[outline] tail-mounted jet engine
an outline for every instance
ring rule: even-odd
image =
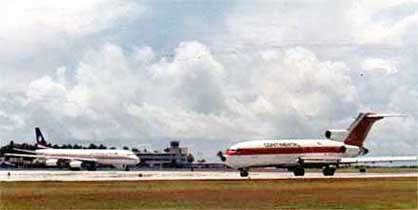
[[[328,139],[338,141],[344,141],[344,140],[348,134],[348,131],[346,130],[337,130],[333,129],[335,130],[326,130],[325,133],[325,137]]]

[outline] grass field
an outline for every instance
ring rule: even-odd
[[[368,167],[366,168],[368,173],[414,173],[418,172],[418,168],[398,167]],[[359,173],[359,168],[349,167],[345,168],[339,168],[337,169],[337,173]],[[322,173],[322,169],[308,168],[309,169],[305,169],[306,173],[314,172],[321,173]],[[265,169],[262,168],[253,170],[251,171],[268,171],[268,169]],[[284,169],[281,171],[285,171]]]
[[[418,172],[418,168],[411,168],[393,167],[368,167],[370,168],[366,168],[368,173],[407,173]],[[358,173],[360,169],[356,168],[351,167],[347,168],[339,168],[336,173],[341,172],[353,172]],[[318,171],[320,171],[319,169]]]
[[[417,209],[417,178],[377,178],[375,179],[319,179],[277,180],[215,181],[142,181],[136,182],[132,181],[118,182],[22,182],[0,183],[0,208],[5,209],[113,209],[126,208],[161,209],[165,208],[176,209],[259,209],[285,208],[324,209]]]

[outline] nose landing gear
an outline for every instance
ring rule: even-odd
[[[249,174],[247,169],[239,169],[240,173],[240,176],[243,177],[248,177]]]

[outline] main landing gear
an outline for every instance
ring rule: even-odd
[[[361,173],[366,173],[367,171],[367,169],[365,168],[360,168],[359,171]]]
[[[97,167],[95,163],[92,163],[88,165],[87,168],[88,171],[96,171],[97,169]]]
[[[294,176],[304,176],[305,172],[304,168],[302,167],[297,167],[293,170]]]
[[[336,166],[330,165],[326,166],[322,169],[322,171],[324,176],[333,176],[336,170]],[[300,166],[293,168],[288,169],[290,170],[294,170],[293,171],[294,176],[304,176],[305,172],[305,171],[304,167]],[[242,177],[248,177],[249,173],[247,168],[243,168],[239,169],[241,178]]]
[[[94,162],[84,162],[83,164],[82,162],[82,167],[86,168],[88,171],[96,171],[97,169],[97,164]]]
[[[322,171],[324,176],[333,176],[336,170],[336,167],[330,166],[326,166],[322,169],[324,170]]]
[[[336,170],[336,167],[334,166],[325,166],[322,171],[324,176],[333,176]],[[293,169],[294,176],[304,176],[305,172],[304,168],[302,167],[297,167]]]
[[[248,177],[249,173],[248,174],[248,169],[239,169],[240,173],[240,176],[243,177]]]

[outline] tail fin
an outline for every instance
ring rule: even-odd
[[[36,139],[36,143],[37,147],[44,148],[48,148],[47,143],[45,140],[44,136],[43,136],[41,131],[40,128],[36,127],[35,129]]]
[[[355,121],[352,123],[348,129],[348,134],[346,138],[344,139],[344,143],[349,145],[353,145],[357,146],[362,147],[365,140],[371,128],[375,122],[382,119],[386,117],[399,117],[404,116],[406,115],[390,114],[386,114],[364,113],[360,113],[357,117]]]

